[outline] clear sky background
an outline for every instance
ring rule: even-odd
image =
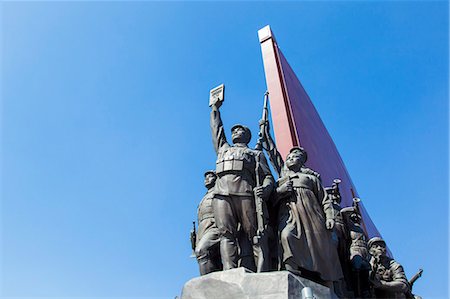
[[[414,291],[426,298],[448,298],[448,210],[448,2],[326,2],[320,2],[78,2],[1,2],[1,11],[1,297],[6,298],[106,298],[172,298],[180,294],[184,282],[198,275],[196,260],[190,258],[189,230],[196,215],[197,204],[204,194],[203,171],[214,166],[215,158],[209,128],[208,90],[224,82],[227,90],[222,113],[227,132],[234,123],[245,123],[256,132],[266,86],[257,30],[270,23],[280,47],[309,94],[336,144],[370,215],[409,277],[424,267],[423,277],[415,284]]]

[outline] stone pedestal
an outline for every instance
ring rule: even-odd
[[[211,273],[203,276],[192,279],[185,284],[182,291],[181,299],[287,299],[302,298],[301,294],[304,287],[311,287],[315,299],[337,299],[336,295],[328,288],[324,286],[304,278],[296,276],[287,271],[282,271],[259,273],[254,273],[244,268],[238,268],[225,271]]]

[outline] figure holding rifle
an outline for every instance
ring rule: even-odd
[[[223,85],[211,90],[210,105],[212,109],[210,122],[214,147],[217,154],[216,169],[217,179],[214,194],[213,206],[216,221],[220,235],[220,251],[224,270],[236,268],[239,260],[238,227],[240,226],[245,237],[251,243],[258,272],[268,271],[267,248],[261,240],[264,240],[262,231],[258,224],[258,218],[256,210],[255,197],[264,201],[268,199],[272,191],[274,182],[264,155],[260,151],[248,148],[251,137],[251,131],[246,127],[239,124],[232,127],[231,131],[233,144],[231,146],[226,139],[219,109],[224,99]]]
[[[368,242],[369,253],[372,257],[370,261],[371,268],[370,270],[369,279],[373,289],[373,294],[375,298],[414,298],[411,293],[411,289],[403,268],[400,264],[386,254],[386,243],[381,237],[373,237]]]

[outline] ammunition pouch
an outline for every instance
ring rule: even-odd
[[[216,174],[219,176],[224,173],[229,172],[237,172],[248,171],[250,174],[254,172],[255,165],[252,165],[255,163],[249,163],[249,161],[243,157],[235,157],[231,156],[231,157],[219,159],[216,162]]]

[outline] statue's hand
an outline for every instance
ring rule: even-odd
[[[382,285],[381,280],[380,282],[379,278],[375,277],[370,277],[369,275],[369,279],[372,285],[376,288],[380,288]]]
[[[211,108],[214,110],[219,110],[219,109],[221,106],[223,101],[218,101],[214,102],[214,104],[212,104]]]
[[[327,219],[326,222],[326,228],[329,230],[333,229],[333,228],[335,224],[335,220],[333,219]]]
[[[260,187],[256,187],[253,189],[254,191],[255,196],[260,197],[262,198],[264,194],[264,187],[262,186],[258,186]]]
[[[289,193],[293,192],[293,184],[291,180],[288,180],[288,181],[277,188],[277,192],[280,193]]]
[[[285,185],[287,192],[291,193],[292,191],[293,193],[293,183],[290,179],[289,181],[287,181]]]
[[[270,197],[272,190],[272,188],[267,186],[259,186],[261,187],[256,187],[254,188],[254,192],[255,196],[261,197],[264,201],[267,201]]]
[[[261,127],[262,125],[264,129],[263,130],[265,136],[263,137],[267,139],[270,134],[270,122],[267,120],[263,120],[262,118],[259,122],[259,126]]]

